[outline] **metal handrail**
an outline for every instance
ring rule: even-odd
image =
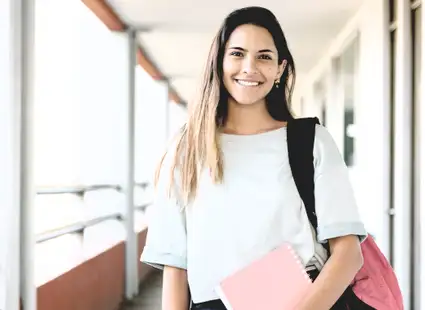
[[[135,210],[141,211],[145,211],[152,203],[148,203],[144,204],[135,206]]]
[[[99,184],[97,185],[79,186],[57,187],[53,187],[38,189],[37,192],[38,195],[42,195],[65,194],[73,194],[82,195],[87,192],[91,191],[95,191],[105,189],[113,189],[119,191],[121,191],[121,186],[114,184]]]
[[[42,233],[37,235],[36,239],[36,243],[40,243],[62,236],[67,234],[76,233],[81,233],[87,228],[103,222],[109,220],[121,220],[123,216],[119,213],[115,213],[84,221],[83,221],[67,225],[63,227]]]
[[[96,185],[75,186],[55,187],[41,188],[37,190],[37,194],[40,195],[66,194],[71,194],[84,195],[86,192],[107,189],[113,189],[117,191],[122,192],[123,190],[121,186],[117,184],[94,184]],[[138,182],[134,185],[145,190],[149,186],[149,182]]]
[[[81,233],[87,228],[101,223],[105,221],[112,220],[117,220],[121,221],[125,219],[122,214],[117,212],[112,214],[107,215],[88,220],[70,224],[63,227],[44,232],[37,235],[36,239],[36,243],[40,243],[68,234],[77,233]],[[134,210],[141,211],[145,211],[147,207],[151,206],[151,203],[148,203],[140,205],[134,207]]]
[[[36,236],[36,243],[41,243],[67,234],[78,233],[82,233],[87,228],[108,220],[123,220],[123,216],[120,212],[98,217],[90,220],[77,222],[41,233]],[[122,192],[122,187],[115,184],[96,184],[98,185],[82,186],[52,187],[37,190],[37,195],[71,194],[74,194],[82,196],[87,192],[105,189],[113,189],[119,192]],[[134,207],[134,210],[145,211],[146,209],[151,203],[146,203]],[[149,182],[138,182],[134,185],[145,189],[149,186]]]
[[[137,182],[136,181],[135,186],[140,187],[145,190],[150,184],[149,182]]]

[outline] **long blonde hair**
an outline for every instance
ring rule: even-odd
[[[278,21],[270,11],[261,7],[247,7],[233,12],[226,18],[213,40],[199,88],[193,102],[188,108],[188,118],[177,139],[176,147],[170,173],[171,180],[170,188],[175,185],[174,173],[175,169],[179,169],[179,195],[184,205],[195,197],[201,170],[208,168],[214,183],[220,183],[223,179],[223,162],[219,140],[219,130],[225,123],[227,116],[227,108],[228,94],[223,83],[223,71],[222,66],[225,46],[232,32],[239,26],[245,24],[253,24],[267,29],[273,37],[278,53],[278,63],[282,64],[285,59],[287,64],[280,80],[281,89],[273,87],[266,99],[268,111],[274,119],[282,121],[293,119],[290,109],[290,105],[295,79],[295,67],[293,59],[287,45],[285,37]],[[162,159],[156,173],[155,182],[158,181],[161,169],[166,153]]]

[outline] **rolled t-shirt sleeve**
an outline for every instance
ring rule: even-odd
[[[318,222],[318,241],[323,243],[332,238],[349,235],[357,235],[362,242],[367,234],[360,216],[353,189],[349,179],[348,170],[338,149],[332,137],[325,127],[317,125],[316,130],[316,135],[314,147],[315,179],[315,189],[316,211]]]
[[[185,213],[180,206],[177,199],[176,190],[171,191],[171,196],[168,195],[168,188],[170,175],[169,170],[170,167],[169,162],[173,158],[166,158],[163,163],[155,194],[154,202],[149,211],[151,212],[149,219],[146,243],[141,256],[141,261],[161,270],[165,266],[170,266],[185,269],[187,269],[187,260],[186,229]]]

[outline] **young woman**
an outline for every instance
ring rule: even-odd
[[[363,263],[359,244],[366,235],[355,204],[345,165],[328,131],[323,127],[317,125],[314,149],[316,210],[319,224],[317,237],[311,227],[290,171],[286,141],[286,125],[293,117],[290,111],[290,102],[295,80],[295,65],[282,30],[274,15],[265,8],[249,7],[232,12],[225,20],[212,45],[198,98],[190,108],[187,123],[163,159],[157,177],[157,194],[141,261],[163,269],[162,310],[208,309],[213,310],[225,309],[213,289],[221,280],[284,242],[291,243],[301,258],[309,272],[318,274],[312,289],[299,306],[299,310],[347,309],[336,303]],[[323,242],[329,242],[332,256],[328,259]]]

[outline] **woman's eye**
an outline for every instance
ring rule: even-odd
[[[271,60],[272,58],[268,55],[263,55],[259,56],[260,59]]]
[[[241,52],[235,51],[234,51],[229,55],[238,57],[243,56]]]

